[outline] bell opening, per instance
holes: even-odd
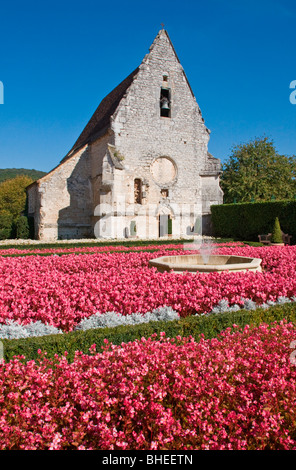
[[[161,88],[160,99],[160,113],[161,117],[170,117],[171,108],[170,105],[170,90],[166,88]]]

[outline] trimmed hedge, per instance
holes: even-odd
[[[46,351],[48,357],[52,357],[56,354],[60,356],[67,350],[69,361],[73,360],[76,350],[87,354],[91,345],[96,344],[98,349],[104,345],[104,338],[114,344],[126,343],[142,337],[148,337],[155,333],[165,332],[167,337],[175,337],[179,335],[183,337],[192,336],[197,342],[203,334],[206,339],[217,337],[219,333],[227,328],[232,328],[234,324],[240,327],[251,325],[257,326],[263,322],[268,324],[285,319],[296,324],[296,302],[271,307],[267,309],[259,308],[255,310],[240,310],[236,312],[229,312],[218,314],[190,316],[175,321],[165,322],[153,322],[131,326],[120,326],[112,328],[96,329],[81,331],[76,331],[65,334],[51,335],[40,337],[21,339],[2,340],[5,361],[9,361],[15,356],[24,355],[27,360],[35,360],[39,357],[38,350]]]
[[[141,239],[130,241],[132,240],[119,240],[103,241],[94,239],[90,243],[89,241],[69,242],[65,242],[57,241],[52,243],[50,242],[46,243],[30,244],[29,242],[23,245],[17,243],[13,243],[11,239],[11,243],[1,246],[1,250],[14,248],[30,250],[56,248],[66,248],[93,247],[107,247],[114,246],[137,247],[144,247],[148,245],[162,246],[163,245],[177,244],[181,245],[185,243],[189,243],[194,241],[194,239],[173,239],[171,238],[169,239],[158,240],[152,239],[151,240],[147,239],[143,240]],[[29,225],[30,223],[30,217],[29,219]]]
[[[238,240],[243,240],[258,241],[258,234],[266,234],[272,231],[274,224],[275,218],[278,217],[283,232],[292,235],[292,243],[296,238],[296,201],[275,201],[252,203],[224,204],[211,206],[212,220],[214,235],[218,237],[232,237]]]

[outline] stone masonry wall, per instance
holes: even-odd
[[[126,197],[129,202],[133,196],[133,182],[135,178],[139,178],[143,181],[145,197],[143,205],[164,208],[170,206],[175,206],[175,212],[181,211],[186,213],[179,235],[188,234],[188,226],[194,225],[189,204],[197,206],[201,216],[202,210],[202,193],[203,187],[200,175],[207,161],[207,149],[209,138],[209,132],[205,125],[198,105],[193,95],[182,67],[178,60],[166,32],[162,30],[151,47],[150,52],[144,59],[140,67],[139,72],[129,89],[126,96],[121,102],[113,121],[113,128],[115,136],[115,146],[124,157],[126,188],[129,188]],[[168,87],[171,92],[171,118],[160,117],[160,93],[161,87]],[[159,162],[159,157],[168,157],[167,163],[161,166],[166,167],[167,181],[157,177],[157,166]],[[153,237],[158,235],[157,219],[151,221],[150,233]],[[168,197],[162,198],[161,189],[168,189]],[[215,189],[217,194],[218,182],[212,181],[212,193]],[[177,173],[170,178],[168,173]],[[171,169],[168,161],[172,162]],[[167,213],[174,212],[168,209]],[[165,83],[163,77],[167,77]],[[206,191],[210,190],[207,185]]]
[[[192,228],[198,225],[198,219],[210,213],[210,204],[222,203],[222,194],[219,184],[219,161],[208,154],[209,131],[205,125],[199,108],[182,67],[166,32],[161,30],[140,66],[137,74],[111,119],[111,127],[105,135],[81,149],[28,189],[29,215],[35,216],[36,238],[43,239],[104,237],[119,238],[136,235],[140,238],[154,238],[159,236],[161,219],[172,218],[173,237],[190,235]],[[161,117],[160,112],[160,94],[162,88],[170,91],[170,117]],[[136,183],[140,195],[141,203],[135,203],[135,193]]]
[[[92,192],[90,174],[90,160],[87,147],[84,148],[78,152],[36,183],[28,193],[29,205],[29,215],[35,214],[36,238],[43,240],[49,239],[68,238],[81,238],[91,236],[92,230],[91,218],[92,214]],[[35,190],[38,184],[38,191]]]

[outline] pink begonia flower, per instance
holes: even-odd
[[[168,338],[164,335],[154,335],[144,341],[138,340],[110,348],[107,342],[102,352],[89,355],[78,352],[73,362],[69,362],[66,355],[49,359],[44,355],[37,361],[26,362],[19,358],[0,364],[0,450],[55,449],[158,450],[296,450],[295,430],[296,414],[296,368],[291,361],[291,344],[296,338],[296,325],[282,321],[274,324],[225,330],[217,339],[196,341],[192,338]]]
[[[229,245],[216,245],[214,251],[218,253],[258,257],[262,259],[263,273],[203,273],[193,274],[161,273],[148,265],[148,261],[155,256],[155,252],[145,251],[144,247],[136,247],[131,251],[123,250],[119,251],[119,247],[95,247],[70,250],[68,255],[52,256],[0,257],[0,324],[12,319],[24,325],[38,320],[61,329],[66,332],[73,330],[80,321],[98,312],[102,313],[114,311],[126,315],[134,313],[145,313],[159,307],[170,306],[183,317],[194,314],[210,312],[222,299],[227,299],[230,305],[237,303],[242,306],[242,298],[252,300],[259,304],[269,301],[274,301],[281,296],[292,297],[296,295],[296,247],[250,247],[238,243]],[[157,256],[186,253],[181,246],[157,247]],[[65,248],[50,251],[57,252]]]

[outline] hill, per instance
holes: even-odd
[[[26,169],[22,168],[18,169],[14,168],[7,168],[5,169],[0,169],[0,183],[6,180],[14,178],[17,176],[23,175],[28,176],[34,180],[34,181],[38,179],[46,174],[47,173],[42,171],[31,169]]]

